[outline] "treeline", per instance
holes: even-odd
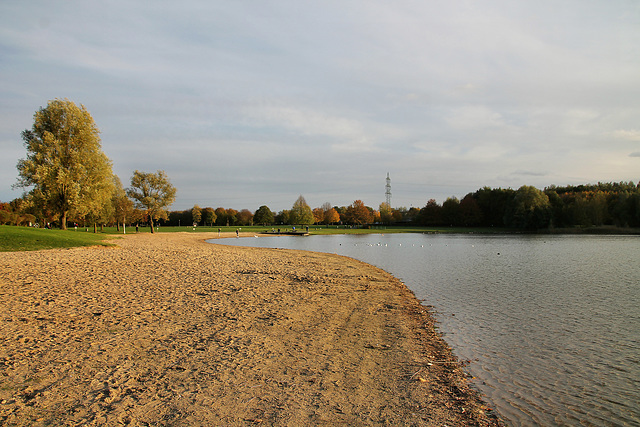
[[[630,182],[618,182],[559,187],[551,186],[541,190],[531,186],[522,186],[518,190],[484,187],[459,199],[451,196],[441,204],[431,198],[423,208],[392,208],[383,203],[376,209],[365,205],[360,199],[347,206],[332,206],[328,203],[314,209],[309,208],[301,195],[292,208],[274,213],[266,206],[262,206],[255,212],[219,207],[215,209],[210,207],[202,209],[197,206],[188,210],[170,212],[167,225],[198,225],[221,226],[332,224],[357,225],[383,224],[390,225],[397,224],[439,227],[492,227],[528,230],[601,226],[606,225],[618,227],[640,227],[640,186]]]
[[[197,204],[191,209],[180,211],[170,211],[167,225],[174,226],[188,225],[225,226],[274,225],[301,225],[324,224],[339,224],[362,225],[371,224],[375,222],[380,222],[380,213],[365,205],[361,200],[354,201],[351,205],[342,207],[332,206],[328,202],[312,210],[303,196],[299,196],[290,209],[273,212],[268,206],[264,205],[254,212],[247,209],[238,210],[219,207],[215,209],[211,207],[200,208]]]
[[[459,199],[452,196],[440,204],[431,198],[423,208],[391,208],[383,202],[377,209],[367,206],[359,199],[348,206],[333,206],[328,202],[314,209],[310,208],[303,196],[298,197],[291,209],[274,212],[265,204],[254,212],[247,209],[236,210],[232,208],[210,207],[201,208],[197,205],[190,209],[179,211],[171,211],[161,219],[163,225],[174,226],[239,226],[262,225],[269,226],[292,225],[333,224],[364,226],[374,224],[397,225],[410,225],[432,227],[491,227],[527,230],[603,226],[628,227],[640,228],[640,186],[630,182],[618,182],[559,187],[551,186],[540,190],[531,186],[522,186],[518,190],[484,187]],[[23,199],[16,199],[9,203],[0,203],[0,224],[28,225],[40,218]],[[149,215],[143,210],[135,209],[125,196],[113,200],[121,202],[110,211],[114,213],[126,212],[126,219],[117,215],[106,216],[100,223],[106,225],[145,223],[149,221]]]
[[[516,190],[485,187],[466,195],[461,201],[454,197],[449,198],[440,205],[432,199],[420,211],[415,221],[418,225],[431,226],[459,226],[504,227],[529,230],[557,228],[586,227],[608,225],[619,227],[640,227],[640,187],[631,182],[619,182],[560,187],[553,186],[540,190],[530,186],[524,186]]]

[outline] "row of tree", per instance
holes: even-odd
[[[433,199],[428,201],[426,206],[420,210],[415,220],[417,224],[428,226],[468,226],[505,227],[529,230],[551,228],[586,227],[608,225],[620,227],[640,227],[640,185],[636,185],[632,182],[621,182],[561,187],[553,186],[540,190],[530,186],[524,186],[516,190],[485,187],[466,195],[461,201],[454,197],[449,198],[440,205]]]
[[[347,206],[332,206],[328,202],[312,210],[301,195],[290,209],[274,213],[266,206],[262,206],[254,213],[246,209],[239,211],[220,207],[215,209],[209,207],[202,209],[197,206],[190,210],[170,212],[168,225],[202,224],[214,226],[273,225],[347,224],[359,226],[371,224],[408,224],[422,226],[495,227],[530,230],[554,228],[586,227],[608,225],[620,227],[640,227],[640,186],[630,182],[621,182],[561,187],[553,186],[540,190],[531,186],[522,186],[518,190],[484,187],[462,198],[450,197],[441,204],[431,198],[423,208],[392,208],[385,203],[381,204],[377,210],[365,205],[360,199]]]
[[[179,225],[234,226],[263,225],[301,225],[345,223],[354,224],[369,224],[374,221],[373,210],[364,206],[363,202],[359,200],[355,201],[351,206],[345,208],[333,207],[327,202],[322,207],[311,209],[302,194],[294,203],[291,209],[274,213],[267,205],[262,205],[253,213],[246,208],[240,211],[230,208],[219,207],[215,209],[211,207],[201,208],[197,205],[189,210],[170,212],[167,224],[174,226]],[[343,211],[342,215],[338,211]]]
[[[19,160],[17,167],[19,175],[16,187],[31,189],[21,199],[0,205],[0,220],[4,223],[18,223],[42,221],[44,225],[57,222],[62,229],[66,229],[69,223],[90,223],[94,225],[112,222],[123,224],[137,215],[149,221],[153,229],[154,220],[168,218],[166,209],[175,199],[176,191],[163,171],[148,173],[135,170],[131,179],[131,186],[125,190],[120,180],[112,171],[112,163],[102,151],[98,128],[90,114],[84,106],[79,106],[68,100],[56,99],[48,103],[47,107],[41,108],[34,114],[33,127],[22,132],[22,136],[27,152],[27,158]]]

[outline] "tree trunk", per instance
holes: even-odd
[[[154,231],[154,225],[152,217],[150,215],[150,222],[151,232],[153,235]]]
[[[67,212],[65,211],[62,212],[61,223],[61,229],[63,230],[67,230],[66,221],[67,223]]]
[[[97,233],[97,223],[94,222],[94,233]]]

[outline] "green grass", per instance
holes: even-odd
[[[501,233],[508,232],[510,230],[490,228],[438,227],[440,228],[428,227],[379,226],[374,226],[371,228],[351,228],[348,226],[323,226],[309,226],[309,233],[313,235],[340,234],[375,234],[398,233],[456,233],[460,234],[473,233]],[[162,233],[169,232],[217,232],[219,228],[223,232],[234,232],[238,229],[242,232],[261,233],[279,229],[283,232],[288,231],[292,231],[292,226],[288,225],[284,226],[226,226],[218,227],[200,226],[195,228],[191,226],[183,226],[179,227],[171,226],[161,226],[156,230]],[[104,227],[104,233],[113,234],[123,234],[122,228],[118,231],[113,227]],[[149,233],[151,229],[147,226],[145,227],[139,227],[139,233]],[[128,226],[126,229],[127,234],[136,234],[135,227]],[[296,226],[296,231],[306,231],[305,226]]]
[[[96,245],[109,246],[107,240],[118,234],[124,234],[121,227],[119,231],[114,227],[105,227],[97,233],[93,233],[93,227],[86,228],[80,227],[76,230],[72,229],[64,231],[11,226],[0,226],[0,252],[15,251],[26,251]],[[379,234],[402,233],[432,233],[483,234],[512,233],[518,230],[513,230],[498,228],[429,227],[377,226],[370,228],[351,228],[343,226],[309,226],[309,232],[313,235],[342,234]],[[157,232],[217,232],[219,228],[223,232],[233,233],[237,230],[258,234],[280,228],[281,232],[292,231],[292,226],[244,226],[240,227],[232,226],[214,227],[202,226],[198,227],[184,226],[180,227],[166,226],[160,226]],[[625,234],[640,234],[640,229],[623,229]],[[127,234],[136,234],[135,226],[127,226]],[[139,227],[138,233],[150,233],[149,227]],[[297,226],[296,231],[306,230],[306,228]],[[612,229],[608,228],[603,233],[613,233]]]
[[[66,248],[82,246],[92,246],[97,245],[107,246],[111,245],[103,240],[110,238],[103,234],[95,234],[91,232],[68,230],[55,230],[10,226],[0,226],[0,251],[4,252],[11,251],[28,251],[59,248]]]

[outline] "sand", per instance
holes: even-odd
[[[398,279],[370,265],[337,255],[282,250],[230,247],[205,243],[205,239],[217,237],[217,233],[160,233],[131,235],[114,241],[117,246],[0,253],[0,422],[4,425],[267,425],[290,426],[317,425],[496,425],[496,419],[469,385],[463,369],[435,329],[433,316]]]

